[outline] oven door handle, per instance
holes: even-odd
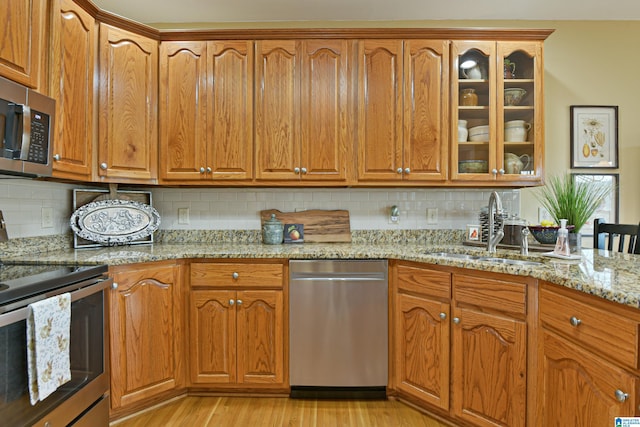
[[[70,292],[71,302],[74,302],[80,299],[104,290],[106,288],[111,285],[113,279],[109,278],[102,279],[97,282],[95,278],[82,282],[81,282],[40,295],[30,301],[31,303],[68,292]],[[0,315],[0,328],[10,324],[18,322],[26,319],[28,314],[28,305],[19,309],[5,313]],[[86,283],[96,283],[95,284],[83,287]],[[80,285],[81,289],[77,289]]]

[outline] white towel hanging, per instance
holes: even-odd
[[[69,293],[64,293],[29,305],[27,321],[27,353],[30,400],[32,405],[44,399],[52,393],[59,387],[71,379],[69,346],[70,347],[71,297]]]

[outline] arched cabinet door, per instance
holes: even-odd
[[[116,269],[113,273],[114,287],[109,293],[110,317],[111,404],[113,409],[119,409],[181,387],[185,384],[182,371],[183,361],[183,334],[181,285],[179,265],[164,264],[160,266],[150,265],[144,268]]]
[[[124,182],[153,184],[157,183],[158,144],[158,41],[105,24],[101,23],[99,38],[100,51],[99,60],[99,109],[97,171],[98,180],[102,182]]]

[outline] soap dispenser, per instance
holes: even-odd
[[[554,254],[564,256],[570,256],[570,248],[569,243],[568,230],[566,227],[567,223],[567,219],[560,219],[560,228],[557,233],[557,238],[556,243],[554,249]]]

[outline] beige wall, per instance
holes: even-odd
[[[545,42],[545,100],[546,150],[545,157],[547,174],[568,171],[570,163],[570,126],[569,105],[617,105],[619,109],[618,123],[619,141],[619,169],[579,170],[575,172],[590,172],[619,173],[620,223],[638,223],[640,219],[640,198],[638,192],[640,181],[640,88],[634,83],[636,70],[640,70],[640,57],[637,46],[640,39],[640,22],[563,22],[544,22],[545,26],[557,29]],[[522,191],[522,213],[530,221],[537,219],[537,200],[532,196],[533,190]]]

